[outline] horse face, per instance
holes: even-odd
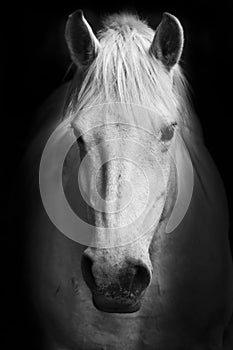
[[[69,18],[66,29],[66,38],[72,59],[79,69],[87,71],[96,58],[95,64],[91,68],[99,66],[96,70],[98,77],[95,84],[99,86],[96,92],[100,97],[103,84],[112,85],[118,90],[117,98],[108,98],[115,89],[109,89],[110,93],[103,92],[101,111],[87,112],[82,112],[73,123],[74,129],[83,138],[79,143],[82,162],[79,169],[82,192],[88,203],[88,222],[94,226],[95,248],[90,247],[85,250],[82,259],[82,268],[83,276],[92,293],[95,306],[101,310],[109,312],[134,312],[140,308],[140,301],[151,281],[152,267],[149,250],[153,237],[159,226],[160,219],[165,207],[166,195],[169,190],[172,164],[168,150],[174,131],[172,125],[165,125],[166,113],[146,117],[143,111],[135,110],[127,115],[124,108],[104,108],[103,104],[119,100],[131,103],[146,105],[146,101],[140,91],[152,91],[151,100],[157,93],[156,107],[157,111],[163,111],[159,103],[161,93],[160,84],[151,86],[152,75],[157,76],[152,65],[157,65],[163,80],[163,90],[167,100],[172,94],[172,69],[179,60],[183,45],[183,32],[178,20],[172,15],[164,14],[163,20],[154,34],[150,29],[143,27],[142,31],[148,33],[148,40],[135,47],[134,57],[136,61],[129,62],[128,66],[137,66],[138,79],[130,75],[131,70],[124,67],[125,61],[132,60],[132,54],[128,58],[126,48],[125,59],[119,62],[115,55],[122,57],[123,52],[119,53],[115,41],[110,44],[111,37],[97,39],[83,16],[82,12],[78,11]],[[125,35],[119,45],[123,51],[127,44]],[[141,86],[145,80],[145,74],[147,74],[147,84]],[[135,83],[132,89],[128,86],[133,80]],[[91,90],[91,82],[87,85],[87,91]],[[145,68],[144,60],[148,60],[147,68]],[[138,73],[141,68],[147,73]],[[92,70],[88,77],[96,74]],[[147,125],[140,123],[143,119]],[[106,57],[103,62],[100,57]],[[86,92],[81,89],[81,95]],[[130,35],[128,40],[133,40]],[[167,120],[172,120],[171,115]],[[113,52],[111,58],[109,52]]]
[[[171,144],[174,131],[168,126],[160,125],[154,134],[134,125],[127,124],[124,114],[107,115],[105,118],[102,113],[94,116],[81,115],[74,125],[77,132],[82,134],[82,138],[78,140],[81,158],[80,179],[80,186],[88,203],[88,220],[94,226],[95,248],[90,247],[85,250],[82,259],[82,270],[84,278],[93,295],[93,301],[97,308],[110,312],[133,312],[139,309],[142,297],[151,281],[152,267],[149,252],[152,239],[159,225],[159,221],[165,205],[167,190],[171,173],[171,159],[168,151]],[[142,115],[138,116],[142,121]]]

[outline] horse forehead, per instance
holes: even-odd
[[[143,115],[142,113],[145,109],[140,108],[136,110],[140,114],[126,115],[123,113],[95,113],[82,114],[76,122],[75,126],[79,131],[79,135],[82,134],[86,146],[86,150],[89,154],[90,159],[96,164],[100,161],[116,158],[127,158],[133,160],[137,164],[143,167],[149,168],[154,171],[158,164],[164,168],[166,165],[166,154],[162,150],[162,146],[158,138],[160,129],[165,122],[161,116],[157,116],[153,110],[148,113]],[[119,162],[111,162],[106,169],[108,171],[111,169],[119,170]]]
[[[83,112],[78,116],[74,119],[73,123],[74,128],[78,129],[80,134],[90,134],[98,129],[101,130],[102,128],[103,136],[106,130],[113,130],[121,131],[120,126],[125,126],[131,127],[131,130],[135,129],[147,131],[149,133],[153,133],[157,130],[158,131],[164,124],[168,124],[170,117],[165,113],[163,114],[154,110],[149,110],[143,107],[139,106],[127,106],[125,108],[118,104],[114,102],[113,107],[114,111],[110,110],[109,112],[108,108],[102,108],[99,106],[92,107]]]
[[[137,164],[141,164],[141,166],[148,166],[148,161],[151,168],[157,162],[161,164],[166,160],[165,158],[166,153],[162,152],[162,146],[158,138],[158,134],[153,133],[130,124],[115,123],[102,126],[95,127],[85,134],[84,138],[87,151],[91,160],[96,159],[97,163],[101,160],[107,162],[110,160],[118,158],[122,158],[130,160]],[[118,168],[119,162],[112,162],[109,168]]]

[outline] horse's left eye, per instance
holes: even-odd
[[[167,143],[165,142],[169,142],[172,138],[174,134],[175,127],[177,124],[178,123],[174,122],[169,125],[164,127],[160,130],[160,139],[161,141]]]

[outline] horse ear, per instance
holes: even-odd
[[[162,20],[156,30],[153,41],[150,48],[150,53],[162,62],[169,71],[179,60],[182,53],[184,39],[182,27],[178,19],[174,16],[168,13],[164,13]]]
[[[97,54],[100,47],[100,43],[93,32],[90,26],[84,17],[82,10],[78,10],[70,15],[67,22],[65,32],[65,37],[70,53],[72,59],[76,65],[80,66],[84,66],[91,63]]]

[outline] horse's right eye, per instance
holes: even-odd
[[[85,146],[84,145],[84,141],[82,136],[79,136],[77,140],[78,145],[81,147]]]
[[[162,128],[160,132],[160,140],[165,143],[170,141],[172,138],[174,134],[175,126],[178,124],[175,122],[171,124]]]

